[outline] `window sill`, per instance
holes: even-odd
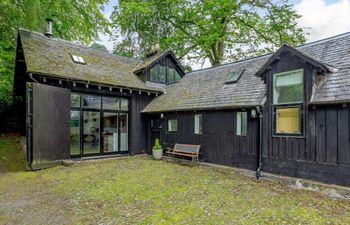
[[[301,135],[285,134],[272,134],[272,137],[281,138],[288,138],[288,139],[292,138],[301,139],[305,139],[305,135]]]

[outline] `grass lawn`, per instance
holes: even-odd
[[[274,183],[265,181],[257,182],[251,178],[237,173],[229,169],[221,169],[204,166],[189,166],[152,160],[146,157],[133,157],[77,163],[69,167],[60,166],[35,172],[27,172],[23,170],[23,164],[19,160],[24,160],[17,138],[0,138],[0,165],[2,169],[0,176],[0,224],[350,224],[350,201],[333,199],[316,192],[301,190],[297,190]]]

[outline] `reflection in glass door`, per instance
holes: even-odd
[[[74,157],[100,155],[114,153],[127,153],[129,149],[128,146],[128,122],[129,100],[125,98],[93,95],[87,94],[72,93],[71,98],[71,156]]]
[[[103,121],[104,129],[102,134],[103,140],[103,151],[104,153],[111,152],[117,152],[118,150],[118,113],[110,112],[104,112],[103,115]]]
[[[84,111],[83,114],[83,153],[84,155],[89,154],[96,154],[100,153],[100,149],[99,145],[100,141],[100,112],[88,111]]]
[[[71,110],[71,127],[70,131],[71,133],[70,135],[71,139],[70,150],[70,154],[74,156],[80,155],[80,111],[75,110]]]
[[[119,128],[120,126],[120,151],[128,151],[128,114],[126,113],[120,113]]]

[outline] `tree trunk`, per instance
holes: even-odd
[[[210,55],[209,57],[208,57],[210,61],[212,66],[217,66],[222,64],[224,56],[224,41],[222,40],[218,40],[220,41],[214,42],[216,43],[211,46]]]

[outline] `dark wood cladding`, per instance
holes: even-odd
[[[146,116],[140,112],[151,102],[151,100],[155,97],[143,94],[134,94],[132,98],[131,99],[131,109],[129,126],[130,128],[131,142],[129,142],[130,146],[130,151],[132,154],[136,154],[145,153],[147,148],[146,146],[147,142],[147,125]]]
[[[288,53],[284,53],[281,57],[279,61],[271,65],[271,70],[267,71],[264,75],[267,87],[267,100],[264,107],[263,134],[263,171],[304,178],[317,180],[322,182],[339,184],[344,185],[350,185],[350,152],[349,125],[350,107],[345,105],[336,105],[314,106],[308,105],[312,92],[312,88],[313,84],[317,78],[317,69],[299,58]],[[274,136],[273,133],[273,86],[273,74],[301,68],[304,70],[304,89],[305,93],[303,118],[304,131],[303,135],[299,137],[287,136]]]
[[[27,156],[30,158],[28,166],[32,169],[39,169],[47,167],[53,163],[57,163],[57,161],[70,158],[70,90],[34,83],[31,90],[31,99],[27,103],[32,109],[28,116],[29,129],[31,129],[31,136],[32,138],[30,146],[28,148]],[[57,108],[59,105],[59,111]]]
[[[228,110],[226,111],[214,111],[190,112],[182,112],[171,114],[165,114],[165,118],[163,121],[160,131],[156,129],[149,129],[150,135],[149,154],[154,140],[156,137],[160,138],[164,148],[171,147],[176,143],[189,144],[201,144],[200,155],[200,160],[205,162],[229,166],[241,167],[253,170],[257,169],[258,133],[258,119],[251,118],[248,111],[248,134],[245,136],[240,136],[236,135],[236,111],[232,110]],[[197,112],[202,114],[203,134],[194,134],[194,116]],[[167,118],[172,117],[178,118],[178,132],[174,133],[167,132]],[[155,114],[150,117],[159,118],[159,114]]]

